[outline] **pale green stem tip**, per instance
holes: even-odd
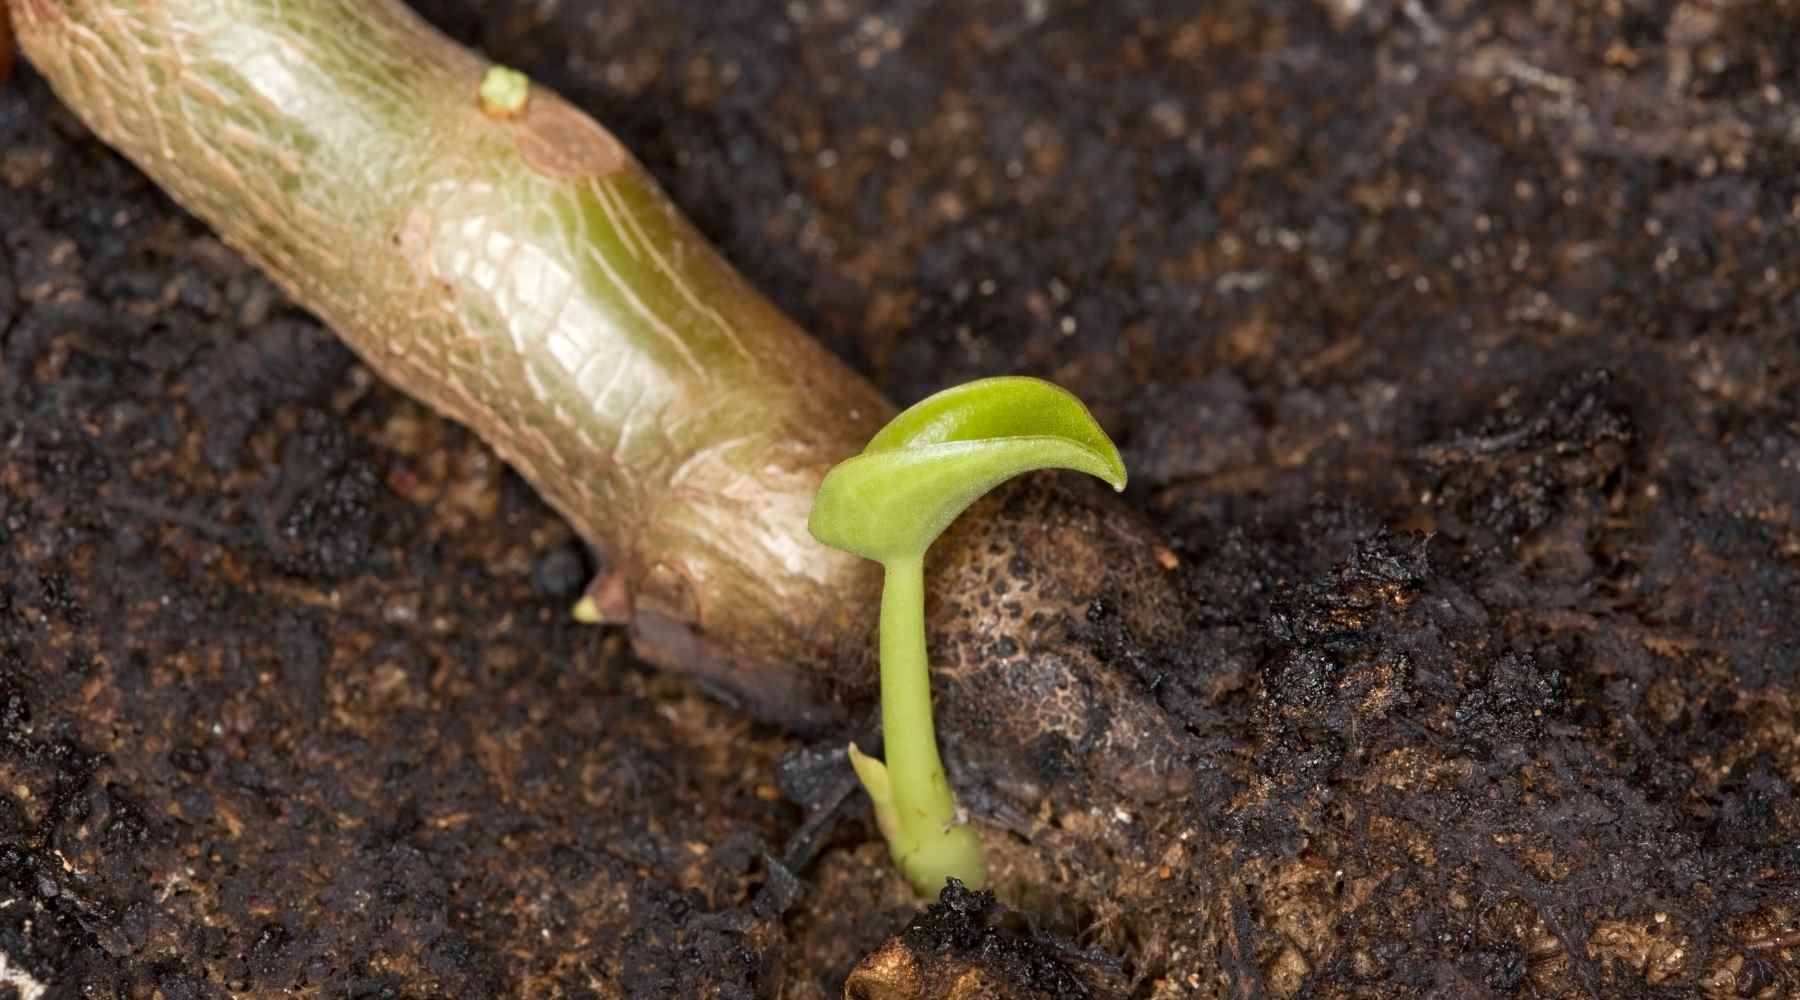
[[[491,115],[508,117],[521,114],[529,97],[530,79],[523,73],[505,66],[495,65],[488,69],[479,87],[478,94],[483,110]]]
[[[576,622],[586,625],[594,625],[601,624],[603,620],[598,603],[593,597],[584,595],[571,607],[571,616]]]

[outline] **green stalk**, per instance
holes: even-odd
[[[885,567],[879,633],[885,762],[891,773],[906,775],[895,795],[895,804],[908,823],[917,819],[943,825],[954,818],[955,806],[946,783],[935,739],[916,737],[934,732],[923,611],[923,558],[911,557],[892,560]]]
[[[935,736],[923,611],[924,591],[922,556],[896,558],[886,563],[880,617],[881,695],[885,765],[892,795],[889,804],[899,836],[890,840],[895,862],[915,885],[930,893],[942,888],[947,877],[955,876],[974,888],[985,884],[985,862],[978,837],[958,820],[958,809],[946,779]]]

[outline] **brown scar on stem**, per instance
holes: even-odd
[[[622,144],[589,117],[546,88],[535,86],[522,115],[514,120],[516,147],[526,165],[539,174],[550,178],[597,179],[616,173],[626,165],[627,155]]]

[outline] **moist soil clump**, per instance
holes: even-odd
[[[1800,245],[1786,88],[1800,69],[1794,12],[1697,4],[1436,8],[1412,3],[783,3],[550,5],[429,0],[420,9],[459,38],[555,87],[616,130],[749,279],[902,404],[961,379],[1013,370],[1056,379],[1090,402],[1133,468],[1130,527],[1085,521],[1078,484],[1001,491],[989,510],[1086,539],[1159,535],[1158,578],[1099,564],[1077,591],[1044,596],[1042,567],[1002,560],[983,603],[932,610],[941,629],[1036,600],[1057,656],[1000,647],[966,625],[944,656],[1007,669],[947,672],[938,691],[947,767],[991,842],[999,901],[956,889],[926,908],[891,870],[862,800],[828,778],[844,738],[808,743],[633,659],[619,633],[570,623],[567,604],[594,568],[563,525],[473,437],[375,381],[327,331],[89,135],[24,64],[0,98],[0,974],[20,996],[699,996],[910,996],[908,968],[976,996],[1783,997],[1800,981]],[[971,549],[1006,539],[963,532],[932,571],[975,572]]]

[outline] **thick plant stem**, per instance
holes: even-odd
[[[924,616],[923,556],[908,556],[886,563],[880,622],[881,697],[887,785],[890,796],[887,806],[892,818],[883,824],[896,863],[922,893],[935,894],[951,875],[976,888],[985,883],[985,867],[978,839],[970,829],[959,824],[955,800],[947,781],[935,737]]]
[[[804,529],[812,491],[832,464],[856,451],[893,411],[870,386],[804,334],[736,274],[677,211],[650,176],[611,135],[545,86],[531,85],[521,108],[497,111],[477,96],[490,64],[444,37],[394,0],[7,0],[26,55],[82,119],[336,330],[381,376],[477,431],[604,556],[610,574],[594,591],[600,616],[630,624],[639,653],[733,693],[758,715],[810,730],[844,721],[844,689],[867,691],[866,675],[841,667],[853,638],[870,628],[877,581],[873,567],[814,542]]]

